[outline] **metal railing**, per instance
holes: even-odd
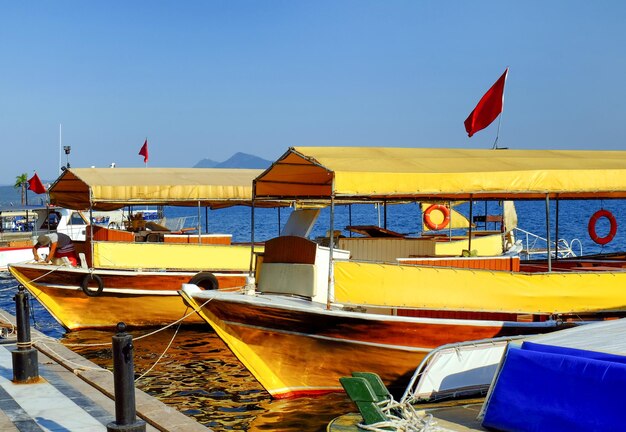
[[[515,228],[516,236],[518,239],[522,239],[523,246],[520,255],[523,259],[530,259],[534,256],[539,255],[547,255],[548,251],[548,244],[547,239],[520,228]],[[575,238],[568,242],[564,239],[560,239],[550,242],[550,252],[552,257],[563,258],[581,256],[583,253],[582,243],[579,239]],[[577,245],[578,254],[573,250]]]

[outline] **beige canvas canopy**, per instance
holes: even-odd
[[[62,207],[79,210],[111,210],[121,208],[127,205],[168,205],[222,207],[232,205],[250,205],[252,194],[252,182],[263,170],[247,169],[165,168],[73,168],[65,171],[49,189],[51,203]]]
[[[295,147],[289,149],[280,159],[255,180],[255,198],[326,199],[332,196],[339,200],[456,200],[477,199],[542,199],[546,197],[563,199],[604,198],[626,198],[626,151],[521,150],[492,150],[429,148],[335,147]]]

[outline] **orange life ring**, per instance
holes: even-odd
[[[617,224],[616,220],[614,216],[609,210],[602,209],[595,212],[590,219],[588,225],[588,231],[591,238],[596,244],[604,245],[612,241],[617,231]],[[609,220],[610,224],[610,230],[608,234],[603,237],[599,237],[596,232],[596,223],[601,217],[605,217]]]
[[[433,204],[426,209],[423,215],[423,221],[426,226],[431,230],[439,230],[445,228],[448,224],[450,220],[450,212],[447,206],[439,204]],[[443,215],[443,221],[438,224],[433,222],[431,218],[431,212],[435,210],[440,211]]]

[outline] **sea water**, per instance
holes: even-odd
[[[137,387],[216,431],[239,430],[322,431],[333,417],[356,410],[344,394],[337,394],[293,400],[273,400],[206,324],[191,327],[171,328],[146,336],[156,329],[133,331],[135,351],[135,370],[137,376],[147,374],[136,382]],[[576,245],[572,240],[579,239],[583,254],[624,250],[626,231],[626,203],[618,201],[560,201],[559,206],[559,237]],[[410,235],[420,234],[422,227],[420,211],[418,204],[394,204],[386,207],[369,205],[337,206],[333,229],[341,229],[348,225],[384,225],[386,219],[387,229]],[[110,343],[113,332],[88,330],[66,333],[38,302],[31,300],[31,313],[34,327],[50,337],[59,338],[74,350],[105,368],[112,368]],[[199,219],[203,230],[207,226],[210,233],[231,233],[235,242],[247,242],[251,240],[251,214],[249,208],[241,207],[204,212],[193,208],[169,208],[165,208],[165,216],[171,218],[184,217],[191,221]],[[617,234],[612,242],[605,246],[596,245],[588,235],[587,225],[592,213],[604,207],[615,215],[618,225]],[[262,241],[278,235],[292,209],[282,209],[255,209],[255,241]],[[546,238],[546,204],[543,200],[517,203],[519,227]],[[8,273],[0,273],[0,308],[14,314],[14,295],[18,286]],[[314,238],[325,235],[329,229],[329,210],[324,208],[310,236]],[[488,203],[486,210],[482,203],[473,206],[473,215],[500,213],[499,203]],[[555,236],[556,202],[551,202],[550,207],[551,238]],[[604,236],[609,232],[609,223],[601,218],[597,226],[597,235]],[[458,205],[460,212],[468,216],[469,203]],[[92,346],[96,342],[103,346]]]

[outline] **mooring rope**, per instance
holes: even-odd
[[[170,341],[163,352],[153,364],[150,368],[149,368],[141,375],[137,378],[136,378],[134,382],[136,383],[143,378],[152,371],[164,356],[171,346],[178,333],[179,330],[182,324],[182,320],[178,325]]]

